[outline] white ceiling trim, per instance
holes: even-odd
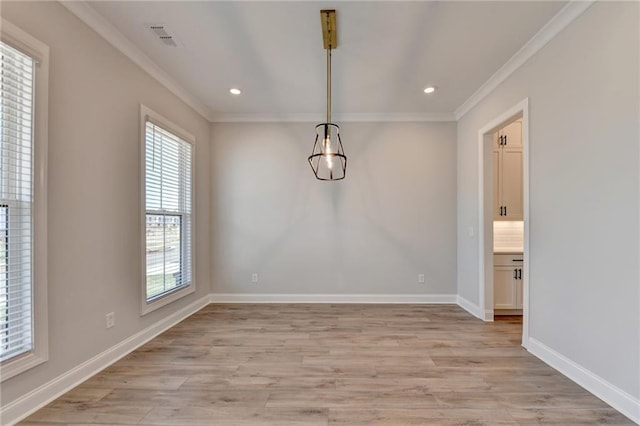
[[[453,113],[425,113],[423,114],[333,114],[332,121],[337,123],[344,122],[428,122],[457,121]],[[217,114],[213,116],[212,122],[222,123],[225,122],[311,122],[318,123],[325,122],[326,116],[322,114],[300,114],[291,113],[287,114]]]
[[[136,64],[140,67],[207,120],[212,122],[212,115],[210,109],[185,89],[175,80],[162,70],[158,65],[139,49],[100,14],[85,1],[60,1],[61,4]]]
[[[455,110],[454,114],[456,121],[461,118],[494,90],[529,59],[541,49],[558,34],[571,23],[595,2],[595,0],[572,0],[550,20],[520,49],[500,68],[472,95],[459,107]]]

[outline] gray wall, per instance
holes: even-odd
[[[478,304],[478,259],[477,240],[468,236],[468,227],[478,228],[478,130],[525,97],[530,97],[530,336],[636,397],[640,397],[639,222],[639,84],[638,3],[612,3],[596,3],[458,122],[458,293],[472,302]]]
[[[218,293],[322,294],[456,294],[456,274],[456,124],[446,123],[343,123],[341,133],[348,160],[347,179],[339,182],[324,182],[316,180],[306,160],[311,151],[315,136],[314,123],[213,123],[212,128],[212,177],[214,207],[212,291]],[[251,283],[251,272],[258,272],[260,279],[257,285]],[[426,285],[417,283],[418,273],[425,273]]]
[[[210,254],[209,227],[210,186],[209,171],[209,123],[202,118],[56,2],[37,3],[25,2],[2,2],[2,17],[8,20],[50,46],[49,104],[48,251],[49,334],[50,358],[48,362],[4,382],[1,388],[3,405],[67,371],[210,292],[209,265]],[[140,318],[141,247],[140,202],[139,103],[143,103],[196,135],[196,226],[199,230],[196,239],[196,293]],[[105,330],[105,314],[112,311],[116,314],[116,327]]]

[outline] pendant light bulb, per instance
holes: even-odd
[[[333,167],[332,155],[331,146],[331,141],[330,136],[328,136],[324,139],[323,143],[324,147],[324,155],[326,159],[327,167],[330,169],[334,168]]]

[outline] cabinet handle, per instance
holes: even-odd
[[[517,269],[514,269],[514,277],[512,278],[517,279]]]
[[[522,277],[522,269],[518,269],[518,279],[520,279],[521,281]]]
[[[512,259],[513,262],[523,262],[523,259]]]
[[[507,135],[504,135],[504,146],[508,145],[507,144]]]
[[[504,206],[504,216],[507,216],[507,206]]]

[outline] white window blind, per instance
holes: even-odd
[[[34,59],[3,42],[0,42],[1,63],[0,68],[1,103],[0,108],[0,162],[1,166],[0,175],[0,361],[3,362],[33,350],[33,203],[34,143],[33,134],[34,102]]]
[[[145,242],[146,264],[146,298],[148,302],[174,292],[191,284],[192,231],[192,144],[147,119],[145,125],[145,197],[146,235]]]

